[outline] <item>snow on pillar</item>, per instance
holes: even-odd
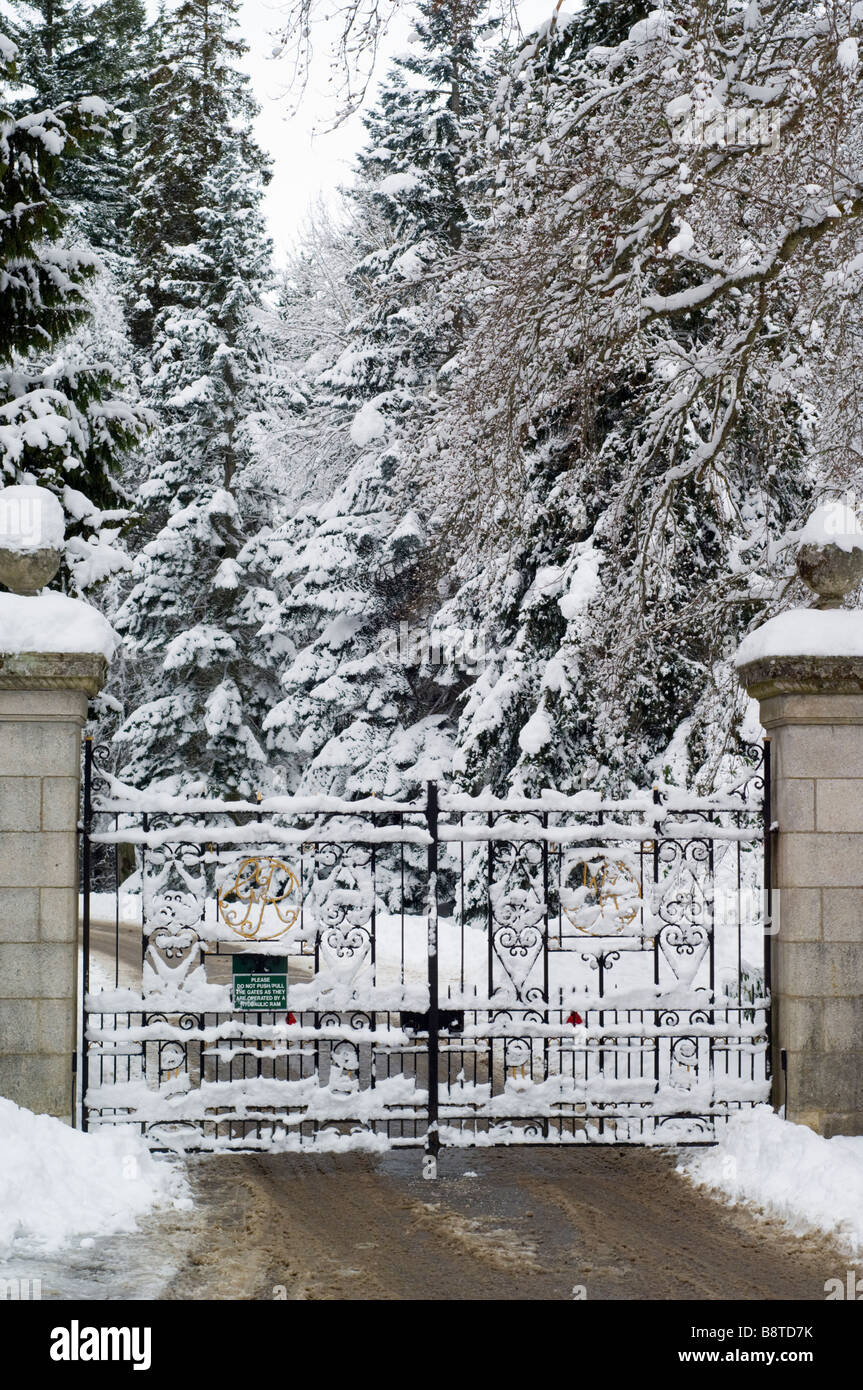
[[[75,1102],[73,1060],[76,1043],[78,956],[77,824],[79,813],[81,732],[87,716],[88,700],[102,688],[117,639],[109,625],[91,605],[56,593],[40,592],[58,571],[64,540],[63,510],[53,494],[39,487],[8,487],[0,491],[0,581],[14,592],[0,593],[0,1094],[27,1108],[72,1122]]]
[[[818,598],[813,608],[792,610],[773,618],[743,640],[735,660],[739,677],[747,692],[759,701],[761,721],[772,742],[772,802],[775,831],[772,959],[774,1106],[785,1104],[787,1117],[824,1135],[863,1134],[863,611],[840,608],[843,597],[863,579],[863,531],[855,514],[837,503],[817,510],[801,534],[797,563],[800,576]]]

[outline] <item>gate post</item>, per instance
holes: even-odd
[[[31,1110],[73,1122],[78,978],[78,831],[81,737],[90,698],[102,687],[107,671],[107,655],[116,640],[107,622],[89,605],[57,593],[35,592],[50,581],[59,564],[63,538],[62,513],[55,497],[42,488],[0,489],[0,581],[17,592],[0,593],[0,1094]],[[9,518],[20,524],[16,535]]]
[[[786,1116],[826,1136],[863,1134],[863,612],[839,609],[842,596],[863,576],[863,533],[844,509],[820,508],[805,528],[798,554],[799,575],[820,598],[813,608],[792,610],[774,617],[743,640],[735,664],[745,690],[759,701],[761,722],[770,737],[770,784],[766,801],[774,825],[765,824],[765,837],[772,837],[772,921],[769,925],[773,1039],[772,1100],[776,1108],[784,1104]]]

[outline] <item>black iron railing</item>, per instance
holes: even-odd
[[[617,801],[589,793],[506,799],[464,796],[430,783],[418,802],[281,796],[248,803],[145,796],[112,781],[89,744],[85,762],[82,866],[85,975],[84,1124],[137,1123],[158,1146],[184,1148],[423,1145],[434,1155],[442,1144],[706,1142],[733,1111],[766,1098],[768,1087],[770,881],[767,765],[758,750],[740,783],[719,795],[698,798],[663,786]],[[237,961],[247,976],[272,975],[260,997],[278,1005],[243,1009],[232,975]]]

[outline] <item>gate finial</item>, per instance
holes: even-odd
[[[817,507],[801,532],[796,561],[799,576],[817,598],[814,608],[823,610],[841,608],[843,598],[863,580],[863,529],[855,512],[846,503],[834,502]]]
[[[65,524],[62,506],[56,496],[45,488],[37,486],[14,485],[0,489],[0,581],[12,592],[26,596],[33,596],[52,581],[60,566],[65,538]]]

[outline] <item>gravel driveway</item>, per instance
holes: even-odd
[[[423,1180],[417,1151],[397,1151],[378,1156],[232,1156],[198,1159],[189,1164],[198,1207],[183,1236],[185,1253],[162,1296],[179,1299],[405,1300],[442,1299],[568,1300],[582,1293],[589,1300],[695,1299],[823,1300],[825,1279],[844,1274],[849,1261],[823,1242],[790,1236],[777,1225],[726,1208],[693,1188],[674,1172],[674,1156],[649,1149],[597,1149],[444,1151],[437,1180]]]

